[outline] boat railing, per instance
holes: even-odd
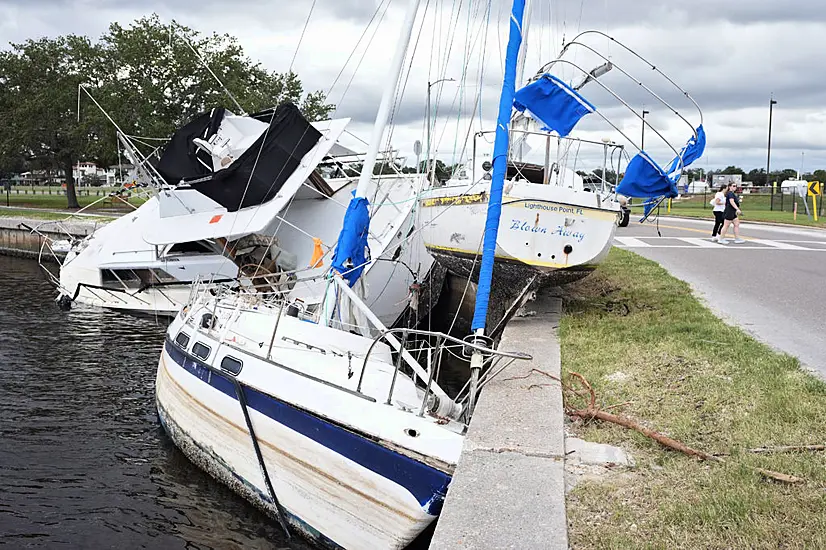
[[[532,356],[524,353],[492,349],[478,343],[468,341],[440,332],[407,328],[385,329],[375,337],[363,360],[362,368],[356,391],[360,391],[372,352],[379,342],[385,341],[391,344],[398,341],[409,354],[411,338],[417,345],[413,349],[419,356],[424,355],[427,367],[425,371],[426,377],[419,376],[419,380],[424,384],[422,402],[417,415],[422,417],[428,409],[433,413],[441,408],[440,400],[441,396],[432,389],[438,377],[444,351],[469,363],[473,352],[482,352],[485,362],[485,370],[479,385],[479,390],[492,379],[517,360],[532,360]],[[459,392],[453,401],[464,416],[468,409],[464,405],[469,399],[470,386],[468,382]],[[396,380],[401,369],[404,353],[397,353],[394,371],[386,401],[387,405],[391,403]]]
[[[404,328],[391,329],[385,326],[356,294],[342,277],[333,277],[333,281],[338,285],[341,290],[362,313],[378,332],[365,357],[357,391],[360,391],[370,355],[378,342],[384,341],[397,353],[394,372],[387,398],[387,404],[391,401],[397,378],[403,364],[407,366],[425,387],[420,414],[424,414],[424,408],[429,404],[430,412],[440,416],[456,419],[466,415],[460,402],[450,397],[437,383],[435,374],[444,350],[452,351],[451,347],[461,347],[465,356],[469,358],[473,351],[483,351],[493,364],[497,365],[497,372],[501,372],[514,360],[532,360],[531,356],[523,353],[500,351],[474,343],[469,343],[447,334],[437,332]],[[419,356],[424,349],[428,369],[423,368],[420,362],[410,352],[407,346],[409,336],[416,336],[419,343],[435,339],[437,345],[417,349]],[[506,363],[504,367],[499,365],[504,359]],[[434,351],[437,356],[434,364]],[[463,397],[461,392],[457,397]],[[468,400],[466,394],[463,399]]]
[[[468,404],[471,391],[478,391],[516,360],[532,360],[531,356],[524,353],[498,350],[476,342],[469,342],[441,332],[404,328],[387,328],[375,315],[341,276],[317,275],[302,280],[326,279],[328,292],[333,287],[338,287],[337,300],[346,297],[371,325],[374,336],[366,352],[351,355],[351,359],[362,360],[362,367],[355,389],[340,388],[371,400],[377,400],[379,396],[367,395],[362,389],[371,364],[378,365],[370,359],[381,349],[384,354],[388,347],[394,354],[394,369],[384,402],[388,405],[392,403],[400,373],[411,374],[422,393],[421,404],[416,412],[420,417],[427,413],[438,418],[446,418],[465,423],[469,422]],[[283,314],[291,315],[286,309],[296,306],[296,300],[289,298],[289,291],[256,292],[253,287],[258,285],[241,286],[237,284],[216,283],[206,279],[198,279],[193,284],[189,299],[184,307],[185,322],[200,331],[201,323],[194,318],[196,311],[204,311],[197,306],[204,306],[215,318],[223,313],[231,317],[243,310],[262,312],[262,306],[271,308],[277,317],[268,344],[264,342],[256,356],[274,366],[287,369],[303,376],[301,372],[291,369],[272,359],[272,350],[279,335],[279,320]],[[452,399],[438,384],[440,366],[445,353],[466,362],[474,351],[483,353],[485,360],[483,373],[477,386],[472,389],[468,383]],[[318,307],[313,310],[305,309],[292,312],[293,316],[323,325],[324,307]],[[231,333],[240,336],[247,336],[233,331],[229,323],[220,334],[215,334],[225,346],[235,347],[227,338]],[[338,328],[347,332],[355,331],[365,335],[364,326],[339,323]]]
[[[624,145],[608,139],[600,141],[568,136],[561,137],[540,131],[513,128],[509,131],[515,136],[520,136],[525,140],[530,136],[539,136],[544,140],[545,148],[544,162],[540,165],[542,169],[542,185],[563,185],[563,177],[560,173],[563,167],[570,168],[572,172],[588,172],[599,179],[599,193],[610,194],[619,182],[619,175],[622,171],[623,158],[627,156]],[[509,158],[509,169],[513,169],[519,177],[529,181],[535,179],[525,172],[525,168],[529,163]],[[473,158],[477,159],[477,140],[495,134],[495,130],[484,130],[474,134],[473,149]],[[601,163],[601,173],[597,174],[592,168],[594,162],[590,162],[586,168],[584,160],[580,166],[580,159],[585,157]],[[472,181],[476,182],[484,175],[477,173],[481,166],[475,161],[471,169]],[[552,158],[552,146],[556,144],[556,158]],[[607,175],[612,172],[614,176],[612,182]],[[569,160],[574,147],[573,162]]]

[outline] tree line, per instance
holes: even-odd
[[[247,57],[235,38],[227,34],[206,35],[175,22],[163,23],[156,13],[124,26],[114,22],[98,40],[76,35],[30,39],[0,53],[0,176],[32,170],[55,170],[64,172],[69,208],[78,208],[72,167],[79,162],[89,161],[103,167],[118,163],[115,127],[85,96],[78,99],[81,84],[95,98],[127,135],[166,138],[196,115],[214,107],[226,107],[238,115],[236,106],[206,68],[213,70],[245,111],[251,113],[274,107],[285,100],[295,103],[309,120],[323,119],[333,110],[321,91],[306,93],[296,73],[274,73]]]
[[[711,181],[714,175],[741,175],[743,180],[750,182],[755,186],[762,186],[771,185],[768,182],[779,184],[784,181],[797,179],[798,171],[793,169],[773,170],[767,182],[765,168],[753,169],[748,172],[736,166],[732,165],[719,170],[688,169],[684,171],[689,181]],[[826,182],[826,170],[819,169],[811,172],[800,174],[801,180]],[[583,171],[578,171],[579,175],[586,177],[602,178],[602,168],[594,168],[590,174]],[[605,172],[605,179],[610,182],[618,181],[616,171],[608,168]],[[624,173],[619,173],[619,180],[623,177]]]
[[[776,182],[778,185],[782,182],[788,180],[796,180],[798,176],[798,171],[790,168],[776,171],[771,171],[770,178],[766,179],[766,172],[765,168],[753,169],[747,172],[736,166],[729,166],[722,170],[709,172],[710,175],[719,174],[724,174],[741,175],[743,180],[751,182],[754,186],[763,186],[770,185]],[[801,179],[807,181],[815,181],[826,182],[826,170],[819,169],[811,172],[799,174]]]

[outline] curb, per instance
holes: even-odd
[[[565,441],[561,385],[534,371],[540,371],[558,378],[561,370],[560,347],[557,330],[561,313],[561,297],[553,295],[555,289],[540,289],[536,300],[525,305],[536,315],[512,319],[506,326],[499,348],[527,352],[534,358],[530,361],[516,361],[484,387],[474,412],[463,449],[429,548],[433,550],[451,550],[517,548],[522,549],[567,550],[568,542],[564,476]]]

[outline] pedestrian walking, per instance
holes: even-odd
[[[740,201],[735,192],[736,188],[736,184],[732,183],[728,187],[725,197],[724,224],[719,239],[720,244],[728,244],[726,237],[730,226],[734,227],[734,234],[735,238],[733,242],[738,244],[746,242],[740,237],[739,230],[739,226],[740,222],[739,217],[742,213],[740,209]]]
[[[724,216],[726,201],[726,193],[728,186],[727,184],[722,184],[710,202],[713,208],[713,213],[715,220],[715,222],[712,233],[711,241],[719,241],[719,236],[724,224]]]

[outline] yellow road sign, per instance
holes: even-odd
[[[821,195],[821,186],[819,181],[814,181],[812,182],[808,182],[808,196],[812,196],[813,209],[813,213],[814,221],[818,221],[817,201],[816,197]]]

